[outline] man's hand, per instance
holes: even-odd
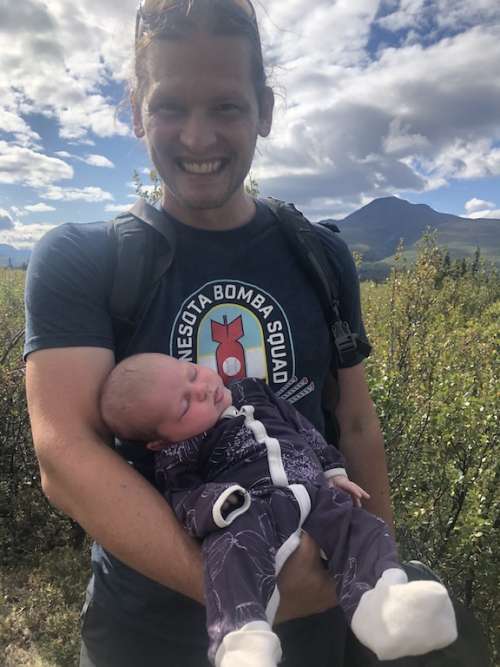
[[[329,575],[321,560],[319,547],[309,535],[304,532],[299,546],[286,562],[278,579],[278,585],[281,599],[275,623],[279,623],[289,620],[323,612],[337,605],[335,584]]]
[[[370,499],[370,495],[366,491],[343,475],[339,475],[328,478],[328,486],[338,488],[350,494],[356,507],[362,507],[362,499]]]

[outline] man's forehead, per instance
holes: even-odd
[[[251,48],[247,39],[243,37],[211,35],[203,33],[194,35],[190,38],[154,40],[150,47],[147,59],[150,76],[154,79],[160,79],[164,77],[174,78],[178,75],[195,77],[197,74],[205,76],[215,75],[229,77],[239,77],[243,74],[251,74]]]

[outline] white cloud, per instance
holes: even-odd
[[[10,210],[16,219],[19,219],[28,215],[27,211],[16,206],[12,206],[11,205]]]
[[[447,181],[452,178],[459,179],[477,179],[500,175],[500,148],[495,148],[492,141],[487,139],[480,139],[473,141],[466,141],[457,139],[434,157],[424,163],[427,167],[428,171],[443,178]]]
[[[58,224],[40,224],[40,223],[29,225],[15,223],[14,227],[6,231],[0,230],[0,243],[7,244],[19,249],[30,248],[43,236],[51,229]]]
[[[465,211],[469,214],[482,210],[495,208],[495,203],[476,198],[472,198],[465,203]]]
[[[111,160],[106,157],[102,155],[94,154],[89,154],[84,157],[78,155],[72,154],[66,151],[56,151],[55,154],[56,156],[64,158],[82,162],[95,167],[114,168],[115,166]]]
[[[0,230],[3,230],[12,228],[14,224],[11,216],[8,211],[4,209],[0,209]]]
[[[55,182],[65,179],[71,179],[74,173],[72,167],[60,159],[48,156],[28,148],[13,145],[0,140],[0,183],[11,184],[18,184],[38,188],[48,186]]]
[[[105,210],[106,212],[117,213],[121,213],[126,211],[130,209],[131,208],[131,204],[125,204],[121,205],[115,204],[109,204],[105,206]]]
[[[110,168],[114,168],[114,163],[104,156],[100,155],[93,154],[88,156],[84,159],[85,163],[86,163],[92,166],[99,167]]]
[[[264,191],[308,207],[314,201],[331,198],[361,202],[364,197],[377,197],[403,190],[423,191],[447,185],[451,179],[481,178],[500,174],[500,114],[500,69],[500,23],[474,27],[426,46],[419,44],[381,49],[376,59],[361,59],[349,67],[328,58],[327,50],[317,53],[311,42],[299,35],[297,48],[305,55],[291,67],[280,70],[280,82],[287,90],[286,104],[279,103],[271,138],[260,142],[256,174]],[[280,53],[276,42],[276,59],[286,61],[287,52],[284,47]],[[412,3],[405,3],[409,12]]]
[[[0,93],[5,89],[11,92],[10,101],[1,93],[3,111],[0,115],[0,124],[7,125],[19,134],[26,134],[26,140],[34,140],[22,116],[31,112],[40,113],[57,120],[60,126],[60,136],[69,139],[88,140],[87,134],[92,131],[99,137],[130,134],[129,128],[116,118],[115,101],[101,94],[101,87],[112,79],[124,80],[131,54],[134,3],[130,0],[119,3],[106,2],[104,7],[90,0],[77,4],[56,0],[46,3],[41,0],[24,0],[22,8],[12,3],[3,3],[0,7],[0,31],[3,46],[0,50]],[[123,25],[130,25],[130,30],[124,36]]]
[[[54,211],[56,210],[55,208],[44,203],[41,202],[34,205],[29,205],[25,206],[25,209],[30,212],[37,213],[41,213]]]
[[[500,220],[500,209],[491,210],[487,209],[485,210],[477,211],[467,217],[473,219],[496,219]]]
[[[40,136],[30,128],[28,124],[14,111],[6,107],[0,107],[0,132],[14,135],[13,143],[19,144],[24,146],[32,144],[39,144]]]
[[[468,0],[400,0],[392,7],[393,11],[378,20],[378,24],[387,30],[395,32],[409,30],[415,33],[424,33],[430,35],[439,30],[448,30],[457,31],[479,24],[494,23],[500,19],[500,8],[495,0],[476,0],[472,2]]]
[[[84,201],[90,203],[100,202],[113,200],[112,194],[101,189],[102,188],[90,186],[83,188],[65,188],[57,186],[52,186],[40,193],[41,199],[71,201]]]
[[[494,207],[496,203],[476,198],[472,198],[465,203],[465,217],[472,219],[482,219],[487,218],[496,219],[500,219],[500,209]]]

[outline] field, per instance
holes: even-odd
[[[365,324],[375,351],[367,363],[370,386],[385,433],[400,546],[404,558],[420,558],[435,568],[456,596],[475,613],[495,650],[495,630],[499,624],[498,581],[498,567],[492,555],[499,552],[498,521],[500,475],[498,467],[498,363],[499,279],[494,270],[472,260],[450,264],[430,236],[422,241],[414,266],[406,265],[404,258],[397,258],[391,275],[384,283],[362,283]],[[78,649],[78,615],[88,574],[88,543],[75,525],[50,508],[40,490],[37,467],[31,444],[23,387],[22,336],[23,319],[22,296],[24,272],[0,268],[0,440],[0,542],[2,546],[0,565],[0,664],[9,667],[68,667],[76,664]]]

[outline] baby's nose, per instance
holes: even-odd
[[[203,401],[207,399],[212,392],[213,394],[213,389],[205,382],[199,382],[194,389],[197,400]]]

